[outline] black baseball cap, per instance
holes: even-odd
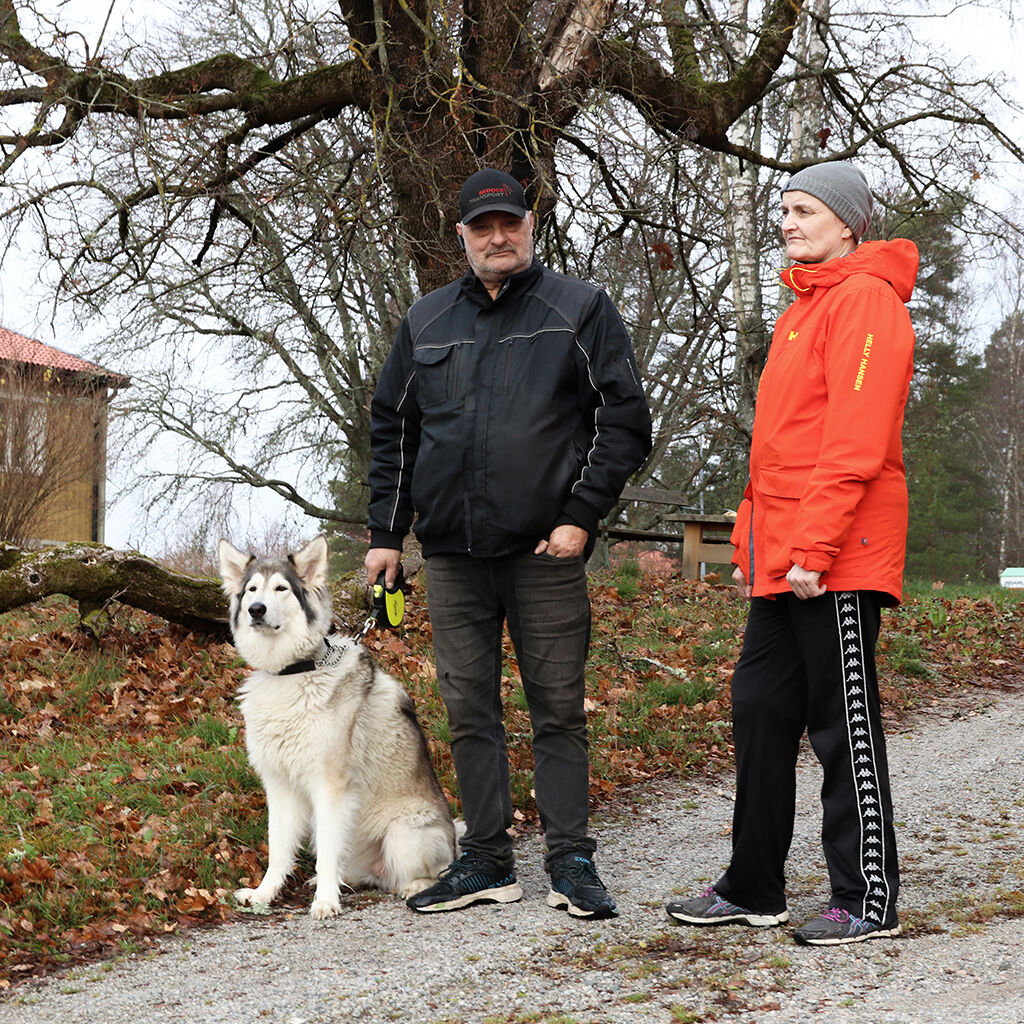
[[[522,185],[509,175],[496,169],[485,168],[471,175],[462,186],[459,196],[459,206],[462,223],[466,223],[483,213],[491,211],[505,211],[523,218],[527,212],[524,191]]]

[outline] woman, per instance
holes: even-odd
[[[873,200],[863,174],[850,163],[832,161],[799,171],[783,186],[781,231],[791,266],[780,275],[795,299],[778,320],[758,393],[750,459],[750,478],[733,533],[735,582],[752,604],[732,687],[737,786],[730,864],[724,875],[700,896],[666,905],[671,918],[696,925],[735,923],[764,927],[787,922],[784,866],[793,834],[797,750],[804,728],[824,770],[822,839],[832,892],[824,912],[794,932],[798,942],[827,946],[898,934],[898,867],[874,656],[882,608],[900,601],[907,521],[907,494],[900,435],[912,368],[914,334],[906,308],[917,275],[918,251],[909,240],[859,242],[870,221]]]

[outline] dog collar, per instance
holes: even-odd
[[[297,674],[314,670],[316,666],[313,660],[308,659],[296,662],[281,669],[277,674],[282,675]]]
[[[297,674],[312,671],[318,668],[333,666],[339,662],[347,649],[347,646],[338,646],[331,644],[328,638],[324,637],[322,642],[323,652],[321,656],[315,660],[307,659],[296,662],[281,669],[277,674],[282,675]]]

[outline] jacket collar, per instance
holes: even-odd
[[[522,295],[533,286],[543,273],[544,267],[535,257],[530,266],[519,272],[511,275],[503,282],[496,298],[492,300],[490,293],[472,270],[468,270],[462,279],[462,289],[464,294],[477,305],[486,306]]]
[[[798,297],[809,297],[817,289],[828,288],[855,274],[866,274],[888,282],[904,302],[910,301],[918,269],[919,257],[917,248],[913,242],[905,239],[892,240],[863,242],[849,255],[818,264],[796,264],[782,271],[780,276],[783,284],[793,290]]]

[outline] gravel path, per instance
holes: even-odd
[[[517,854],[525,899],[519,904],[428,916],[411,914],[393,898],[359,897],[332,923],[283,912],[168,941],[158,954],[88,967],[14,992],[0,1001],[0,1024],[323,1024],[348,1021],[496,1024],[653,1024],[713,1020],[763,1024],[816,1021],[826,1024],[1023,1024],[1024,1015],[1024,917],[1005,917],[1006,909],[1024,910],[1024,694],[983,691],[967,713],[939,703],[889,739],[897,829],[904,869],[901,914],[909,936],[828,950],[793,945],[788,930],[697,929],[668,922],[661,905],[673,893],[690,892],[717,875],[728,853],[730,777],[651,787],[641,803],[604,814],[593,825],[600,842],[598,866],[620,902],[619,919],[581,923],[546,907],[538,838],[521,839]],[[790,910],[797,924],[821,910],[827,890],[818,841],[817,766],[806,754],[802,763],[797,830],[790,862]]]

